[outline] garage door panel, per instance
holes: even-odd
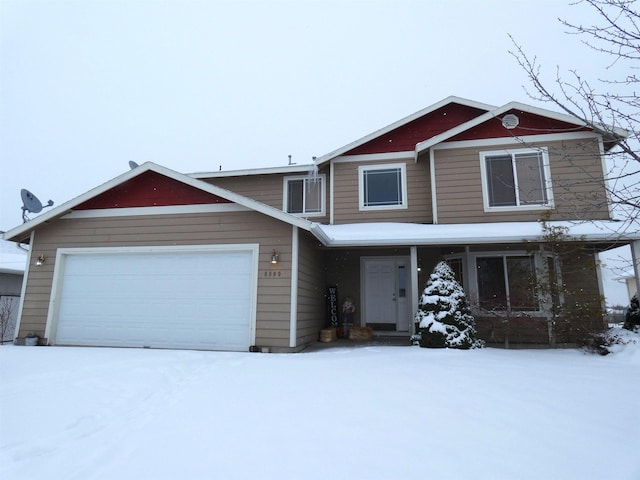
[[[180,348],[193,348],[246,351],[251,342],[253,304],[255,305],[253,252],[249,250],[236,252],[221,251],[205,252],[70,254],[66,258],[55,338],[58,344]]]

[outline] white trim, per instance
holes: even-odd
[[[406,163],[391,163],[389,164],[360,165],[358,168],[359,211],[394,210],[408,208],[406,169]],[[365,205],[364,182],[364,173],[369,171],[382,170],[386,170],[387,169],[399,169],[400,171],[401,202],[400,204],[386,205],[377,205],[371,206]]]
[[[318,174],[313,176],[307,175],[287,176],[283,177],[283,211],[295,216],[304,218],[319,217],[324,217],[326,214],[326,174]],[[306,182],[312,180],[320,180],[320,212],[304,212],[298,213],[288,212],[288,190],[290,181],[296,181],[298,180],[303,180],[303,209],[306,208],[306,198],[307,186]]]
[[[433,149],[430,149],[429,152],[430,179],[431,189],[432,211],[432,220],[433,224],[438,224],[438,210],[437,197],[436,178],[435,157],[435,153]]]
[[[330,171],[329,200],[329,224],[334,224],[334,195],[335,173],[334,160],[330,160]]]
[[[422,142],[416,144],[416,152],[420,152],[435,145],[445,141],[460,133],[464,132],[487,121],[494,119],[500,121],[499,116],[511,110],[517,110],[575,125],[578,128],[586,127],[591,128],[583,121],[573,116],[535,107],[517,102],[510,102],[500,107],[489,111],[453,128]],[[628,136],[628,133],[614,128],[615,133],[624,137]],[[600,134],[604,132],[595,132]]]
[[[630,246],[632,259],[635,284],[637,294],[640,295],[640,239],[639,239],[632,242]]]
[[[45,331],[46,338],[55,343],[55,339],[65,268],[66,258],[71,255],[104,255],[129,253],[138,254],[172,252],[184,253],[189,252],[251,252],[253,273],[251,281],[250,332],[250,345],[255,345],[256,329],[256,323],[259,257],[259,244],[249,243],[251,244],[229,244],[146,246],[58,248],[56,255],[56,261],[52,281],[52,285]]]
[[[290,332],[289,345],[292,349],[297,346],[297,308],[298,288],[299,248],[299,241],[298,228],[294,226],[292,228],[292,241],[291,264],[291,281],[290,304]]]
[[[602,137],[598,138],[598,144],[602,171],[603,175],[603,179],[605,190],[605,194],[607,201],[607,205],[609,216],[610,218],[614,218],[614,210],[612,201],[611,196],[611,191],[609,171],[606,162],[604,144]]]
[[[289,224],[297,226],[308,231],[311,227],[311,222],[299,217],[288,214],[278,209],[236,193],[174,171],[151,162],[147,162],[142,165],[123,174],[71,200],[49,210],[45,213],[3,234],[2,238],[10,240],[23,239],[18,237],[44,223],[69,213],[74,207],[148,171],[155,172],[182,183],[206,192],[226,199],[230,201]]]
[[[129,216],[164,215],[177,214],[206,213],[218,213],[250,211],[249,208],[233,203],[221,203],[217,204],[189,205],[148,207],[114,208],[107,209],[75,210],[65,215],[61,218],[70,219],[118,217]]]
[[[538,147],[536,148],[527,148],[484,151],[479,152],[480,159],[481,177],[483,199],[484,211],[488,213],[493,212],[536,210],[554,209],[554,203],[551,179],[550,165],[548,151],[547,147]],[[515,155],[530,154],[533,153],[537,154],[542,153],[542,158],[544,177],[544,187],[546,192],[547,202],[542,204],[530,204],[520,205],[517,173]],[[499,156],[510,155],[513,170],[515,198],[516,204],[508,206],[491,206],[489,199],[488,176],[486,170],[486,163],[487,157]]]
[[[464,224],[422,224],[383,222],[372,222],[353,224],[329,225],[314,223],[311,228],[311,232],[324,246],[339,247],[374,246],[455,245],[504,244],[542,241],[544,233],[539,222],[499,222]],[[558,221],[548,222],[549,227],[567,227],[569,239],[592,242],[628,242],[640,239],[640,225],[632,221],[593,220],[594,221]]]
[[[310,172],[314,171],[316,168],[316,164],[303,164],[299,165],[290,165],[278,167],[254,168],[224,171],[202,172],[198,172],[187,174],[188,176],[196,179],[213,178],[218,178],[239,176],[256,175],[285,174],[293,173]]]
[[[419,305],[419,297],[418,272],[418,268],[417,247],[414,245],[410,247],[410,266],[411,298],[411,312],[417,312]],[[415,322],[410,318],[409,332],[411,335],[415,334]]]
[[[14,333],[14,342],[18,338],[22,317],[26,293],[27,284],[30,271],[32,267],[32,248],[35,237],[35,231],[32,231],[30,235],[30,247],[27,253],[27,258],[26,267],[23,274],[23,278],[21,288],[21,293],[20,297],[18,310],[16,323]]]
[[[344,156],[340,156],[330,161],[333,163],[350,163],[359,162],[382,161],[415,159],[415,151],[400,151],[398,152],[393,152],[373,154],[350,155]]]
[[[591,132],[574,132],[576,133],[550,134],[525,136],[513,137],[514,136],[472,140],[465,140],[440,143],[429,148],[436,150],[458,149],[460,148],[477,147],[481,148],[485,147],[518,145],[524,147],[530,144],[546,143],[556,141],[580,140],[584,139],[601,138],[601,135]]]
[[[596,264],[596,274],[599,291],[599,295],[601,299],[601,308],[603,312],[606,312],[606,308],[607,304],[604,286],[602,267],[602,263],[600,260],[599,254],[595,253],[594,255],[594,260]]]
[[[506,301],[510,303],[510,297],[506,258],[513,257],[528,257],[533,259],[534,275],[539,275],[539,267],[542,257],[541,252],[528,252],[525,250],[512,250],[485,251],[471,252],[467,247],[464,253],[462,252],[449,255],[445,255],[444,259],[462,259],[463,268],[466,263],[469,272],[464,272],[465,277],[464,288],[467,295],[471,300],[472,308],[479,308],[480,306],[477,265],[477,258],[501,257],[503,260],[503,269],[505,284]],[[532,317],[546,317],[548,312],[546,307],[540,299],[537,299],[538,310],[517,310],[518,313],[525,313]],[[494,312],[500,314],[506,310],[497,310]]]

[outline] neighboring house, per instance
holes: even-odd
[[[633,269],[626,269],[621,275],[613,278],[613,280],[624,283],[627,289],[628,298],[631,299],[637,292],[637,285],[636,280],[635,273]]]
[[[640,235],[612,219],[604,179],[603,153],[614,147],[619,137],[605,137],[571,117],[518,103],[497,107],[451,97],[304,165],[184,175],[152,163],[144,164],[4,234],[6,239],[31,244],[18,337],[34,332],[52,345],[92,345],[294,352],[318,340],[319,331],[328,325],[327,287],[338,287],[338,309],[347,296],[355,301],[354,323],[371,327],[377,334],[410,336],[421,290],[435,264],[443,258],[452,266],[475,308],[479,335],[487,341],[536,344],[571,343],[604,326],[601,315],[578,314],[563,325],[550,321],[550,305],[578,303],[600,309],[602,289],[596,253],[639,240]],[[553,247],[542,243],[540,218],[546,214],[553,225],[566,227],[566,237],[583,247],[579,254],[558,258]],[[569,288],[552,299],[531,287],[533,279],[556,278]]]
[[[12,341],[14,337],[24,273],[26,265],[27,255],[25,251],[18,248],[16,244],[4,241],[0,241],[0,341],[5,342]]]

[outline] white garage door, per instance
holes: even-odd
[[[226,249],[186,251],[171,249],[147,252],[70,253],[61,256],[59,306],[54,336],[56,345],[120,346],[133,347],[200,349],[247,351],[252,342],[255,302],[255,283],[254,250],[230,250]]]

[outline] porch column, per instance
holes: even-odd
[[[418,309],[419,297],[418,272],[417,246],[410,246],[410,263],[411,285],[411,319],[409,329],[411,335],[415,334],[415,323],[413,320],[413,316]]]
[[[634,274],[636,287],[636,291],[640,294],[640,279],[639,275],[640,269],[640,240],[636,240],[631,243],[631,250],[634,269]]]

